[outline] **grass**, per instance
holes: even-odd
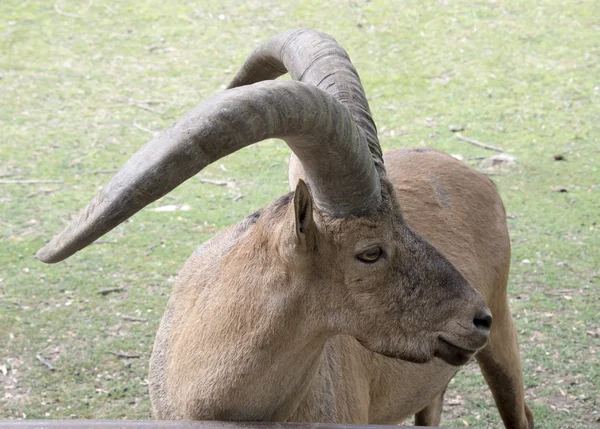
[[[192,250],[219,229],[238,220],[286,191],[287,148],[279,142],[264,142],[225,159],[201,173],[202,177],[235,182],[234,188],[204,184],[194,178],[68,261],[49,267],[34,259],[33,253],[64,226],[123,162],[151,136],[148,130],[160,130],[198,102],[220,91],[253,48],[272,35],[300,25],[331,33],[346,47],[361,75],[385,148],[425,145],[461,155],[473,165],[493,153],[458,140],[448,126],[464,125],[463,135],[503,148],[516,159],[515,167],[491,171],[507,206],[513,249],[510,291],[513,311],[520,337],[527,399],[541,428],[586,428],[599,424],[600,210],[600,3],[593,0],[524,2],[516,1],[330,1],[302,0],[295,2],[210,0],[173,3],[146,1],[45,2],[6,0],[0,3],[0,180],[55,180],[59,183],[0,183],[0,381],[0,419],[51,418],[143,419],[151,417],[146,378],[153,339],[175,275]],[[500,419],[476,365],[468,365],[451,383],[444,415],[446,426],[501,427]],[[189,204],[189,211],[155,212],[152,207]],[[97,293],[104,288],[124,288],[106,295]],[[111,353],[136,354],[139,358],[126,359]],[[557,153],[564,154],[565,161],[554,161]]]

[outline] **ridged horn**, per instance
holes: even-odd
[[[289,71],[292,79],[313,85],[330,94],[348,108],[357,124],[364,132],[369,149],[379,172],[385,172],[382,153],[377,136],[377,130],[371,114],[366,96],[357,71],[352,64],[346,51],[329,35],[305,28],[299,28],[275,36],[256,49],[247,59],[227,88],[234,88],[266,80],[273,80]]]
[[[368,149],[364,144],[364,133],[355,123],[349,111],[328,94],[313,86],[298,82],[283,82],[265,82],[225,91],[197,106],[134,154],[65,230],[38,251],[37,257],[44,262],[53,263],[60,261],[85,247],[130,217],[144,207],[167,193],[211,163],[246,146],[268,138],[282,138],[302,162],[317,206],[334,216],[359,215],[379,206],[381,199],[380,182]]]

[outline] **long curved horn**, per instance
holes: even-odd
[[[346,51],[329,35],[305,28],[299,28],[275,36],[256,49],[247,59],[227,88],[233,88],[266,80],[273,80],[289,71],[292,79],[311,84],[329,93],[349,109],[358,126],[364,131],[367,143],[377,168],[381,173],[385,172],[382,154],[378,139],[376,126],[372,118],[367,99],[358,74]]]
[[[334,216],[364,213],[379,206],[381,199],[380,182],[369,152],[363,143],[364,136],[347,109],[329,95],[313,86],[297,81],[259,83],[225,91],[197,106],[134,154],[68,227],[36,253],[39,259],[48,263],[58,262],[87,246],[144,207],[167,193],[211,163],[248,145],[269,138],[282,138],[303,163],[316,205]]]

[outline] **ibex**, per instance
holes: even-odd
[[[427,148],[397,149],[382,155],[374,123],[360,79],[346,52],[332,37],[307,29],[297,29],[274,37],[253,52],[226,90],[197,106],[136,153],[65,230],[37,253],[42,262],[54,263],[69,257],[218,159],[267,137],[283,139],[293,152],[290,167],[291,192],[216,235],[192,254],[180,273],[158,331],[150,363],[150,395],[155,416],[160,419],[249,420],[388,424],[400,422],[415,413],[417,425],[439,425],[444,391],[459,367],[475,356],[492,391],[506,428],[533,428],[533,418],[524,398],[518,343],[507,300],[510,247],[503,204],[493,184],[486,177],[448,155]],[[272,82],[289,71],[292,81]]]

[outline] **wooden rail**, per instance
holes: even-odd
[[[0,420],[0,429],[26,429],[30,428],[41,429],[162,429],[408,429],[408,427],[402,426],[364,425],[314,423],[282,423],[260,422],[224,422],[202,421],[169,421],[99,420],[5,420]]]

